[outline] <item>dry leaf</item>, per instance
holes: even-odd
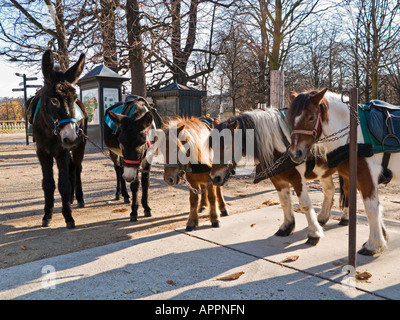
[[[246,197],[248,196],[245,194],[237,194],[234,196],[243,197],[243,198]]]
[[[262,203],[268,206],[273,206],[281,204],[279,202],[275,202],[268,200]]]
[[[133,293],[133,290],[132,289],[128,289],[124,291],[125,294],[129,294]]]
[[[115,209],[111,211],[113,212],[125,212],[129,210],[125,208],[119,208],[121,209]]]
[[[368,272],[364,271],[366,272],[359,273],[361,272],[356,272],[355,278],[358,280],[367,280],[372,277],[372,274]]]
[[[23,250],[27,250],[27,247],[25,245],[21,245],[21,249]]]
[[[250,227],[253,227],[257,224],[253,223],[255,224],[251,224]]]
[[[166,282],[171,285],[176,286],[176,283],[175,282],[171,280],[167,280]]]
[[[400,201],[391,200],[392,203],[400,204]]]
[[[241,271],[239,272],[233,273],[229,275],[218,278],[215,280],[221,280],[226,281],[235,280],[239,278],[240,276],[244,274],[245,273]]]
[[[295,256],[290,256],[286,258],[279,263],[282,263],[293,262],[299,259],[299,256],[297,256],[293,255]]]

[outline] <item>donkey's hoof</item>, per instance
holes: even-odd
[[[125,204],[129,204],[130,202],[130,198],[128,197],[124,197],[124,202]]]
[[[200,207],[199,212],[200,213],[202,213],[206,211],[206,207]]]
[[[71,222],[67,222],[66,225],[67,229],[71,229],[75,228],[75,222],[73,221],[69,221]]]
[[[344,218],[341,218],[338,224],[342,226],[348,226],[349,222],[349,220]]]
[[[137,222],[138,220],[137,221],[137,216],[135,216],[131,215],[130,217],[130,221],[133,222]]]
[[[42,227],[49,227],[50,225],[51,220],[49,219],[47,220],[43,219],[42,222]]]
[[[194,231],[196,228],[196,226],[186,226],[186,231],[191,232],[189,231]]]
[[[307,241],[306,242],[307,245],[313,246],[317,245],[320,239],[319,237],[311,237],[309,236]]]
[[[143,211],[145,212],[145,217],[151,217],[152,216],[151,211],[149,208],[148,210]]]
[[[221,211],[221,216],[229,216],[229,214],[228,210],[225,210]]]
[[[215,228],[219,228],[220,227],[220,223],[218,222],[212,222],[212,227]]]
[[[78,208],[84,208],[85,204],[84,201],[80,201],[82,202],[78,202]]]
[[[117,194],[113,200],[114,201],[118,201],[120,198],[121,197]]]
[[[358,252],[358,254],[366,256],[372,256],[376,253],[375,252],[368,249],[367,249],[363,246]]]

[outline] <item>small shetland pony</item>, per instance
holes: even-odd
[[[210,130],[207,125],[198,118],[192,117],[190,118],[178,118],[170,122],[167,128],[163,130],[163,134],[159,138],[159,142],[164,158],[164,180],[169,186],[177,185],[183,178],[190,190],[190,211],[186,227],[186,231],[193,231],[198,225],[198,212],[203,210],[208,200],[210,207],[210,218],[212,227],[220,227],[220,216],[216,205],[223,216],[227,216],[228,212],[227,207],[222,194],[222,187],[213,185],[210,180],[211,158],[208,142]],[[201,194],[200,209],[199,206],[199,195]]]
[[[138,98],[128,102],[128,107],[134,108],[132,113],[128,115],[120,114],[111,111],[116,107],[124,103],[118,103],[107,110],[107,114],[119,129],[114,131],[106,123],[104,126],[104,140],[106,145],[110,151],[110,157],[113,162],[117,178],[117,182],[116,201],[119,197],[120,191],[124,197],[125,203],[129,203],[129,197],[126,186],[125,181],[130,183],[130,188],[132,192],[132,200],[130,217],[130,221],[134,222],[137,221],[138,212],[138,194],[140,182],[138,176],[138,171],[142,169],[141,181],[142,185],[142,197],[141,202],[145,213],[145,217],[151,217],[151,209],[148,203],[148,193],[150,182],[150,175],[151,163],[147,162],[146,155],[147,151],[152,146],[147,131],[153,126],[153,116],[146,106],[147,102],[143,97],[134,96]]]
[[[55,158],[59,172],[58,187],[62,200],[62,213],[65,219],[67,228],[75,228],[75,223],[71,213],[71,207],[75,190],[79,208],[84,206],[81,178],[82,164],[86,141],[82,133],[86,134],[87,126],[87,117],[85,106],[77,98],[76,92],[72,85],[77,81],[83,69],[85,57],[83,53],[77,62],[64,73],[54,67],[53,55],[50,49],[44,52],[42,60],[42,70],[44,78],[44,87],[39,91],[38,95],[28,100],[27,109],[31,115],[30,120],[32,124],[33,138],[36,143],[37,154],[42,170],[43,178],[42,185],[45,199],[44,216],[42,222],[43,227],[49,226],[53,213],[55,184],[53,176],[53,158]]]
[[[221,186],[228,180],[231,172],[235,167],[241,156],[253,157],[256,163],[256,182],[269,177],[277,191],[284,214],[284,221],[276,233],[277,236],[288,236],[293,232],[295,225],[290,193],[290,185],[292,185],[298,197],[301,208],[306,215],[308,223],[308,237],[307,244],[316,245],[323,234],[322,226],[329,220],[335,190],[331,175],[336,171],[327,167],[326,160],[322,153],[315,152],[315,168],[307,170],[306,163],[299,165],[292,162],[288,158],[271,173],[267,169],[272,167],[286,151],[290,140],[289,128],[283,116],[278,109],[272,108],[265,111],[258,110],[244,113],[219,124],[214,130],[221,132],[227,129],[230,136],[234,135],[235,131],[241,130],[241,152],[235,153],[235,146],[239,145],[232,139],[232,146],[224,143],[224,139],[220,135],[219,150],[214,150],[214,155],[220,155],[214,158],[210,177],[214,184]],[[317,216],[307,191],[306,179],[320,179],[323,188],[324,198],[320,214]],[[224,151],[227,147],[231,149],[233,156],[239,154],[238,158],[224,159]],[[246,154],[246,146],[249,142],[254,145],[254,154]],[[210,142],[210,146],[215,149],[219,146],[214,142]],[[268,173],[265,177],[257,178],[264,172]],[[341,225],[345,223],[347,217],[342,217]]]
[[[289,150],[291,158],[296,162],[301,162],[315,141],[321,137],[333,135],[349,125],[350,117],[348,105],[342,102],[340,95],[325,90],[301,93],[291,92],[291,103],[288,114],[289,120],[293,127],[292,142]],[[357,253],[364,255],[373,255],[383,251],[387,245],[387,236],[383,221],[383,210],[379,202],[378,191],[378,179],[382,169],[382,152],[369,157],[359,157],[357,161],[357,188],[361,193],[369,223],[370,231],[368,240]],[[329,153],[347,144],[348,135],[334,139],[328,139],[321,142],[326,148]],[[392,171],[393,180],[399,180],[400,176],[400,153],[393,153],[387,168]],[[344,185],[347,190],[350,169],[348,160],[338,164],[337,170],[344,179]],[[364,138],[360,126],[358,126],[358,143],[364,143]]]

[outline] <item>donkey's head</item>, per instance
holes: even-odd
[[[118,137],[119,142],[119,146],[122,152],[124,171],[123,178],[128,182],[133,182],[137,177],[137,172],[140,165],[145,156],[145,153],[148,147],[151,146],[147,132],[153,122],[153,116],[151,111],[147,111],[142,117],[136,119],[109,111],[109,116],[121,130],[121,131]]]
[[[83,52],[79,57],[78,61],[65,72],[61,71],[59,67],[54,67],[53,52],[49,49],[45,51],[42,60],[42,70],[45,84],[42,91],[42,103],[45,107],[47,112],[51,117],[51,121],[53,121],[54,133],[60,137],[63,147],[70,149],[78,140],[78,125],[75,120],[76,118],[75,104],[77,99],[77,95],[75,89],[72,84],[76,83],[83,70],[85,58]]]

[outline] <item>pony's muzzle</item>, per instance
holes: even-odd
[[[230,174],[228,169],[227,167],[223,167],[216,170],[217,171],[212,170],[210,174],[210,179],[214,186],[223,186],[228,179]]]
[[[292,150],[292,148],[290,148],[289,151],[289,155],[293,162],[298,163],[298,164],[302,163],[306,160],[307,154],[307,150],[306,150],[303,148],[299,148]]]

